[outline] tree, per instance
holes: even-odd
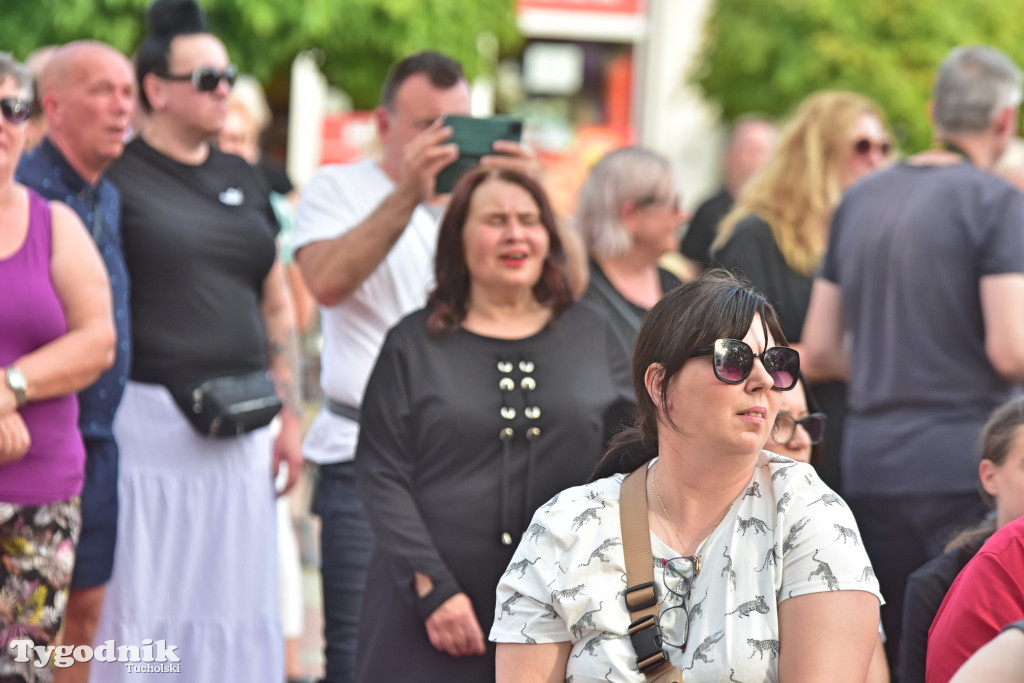
[[[324,69],[329,81],[350,93],[357,107],[370,108],[377,104],[380,86],[389,65],[402,56],[421,49],[437,49],[459,60],[471,78],[487,66],[478,59],[477,39],[484,32],[495,35],[501,51],[515,50],[521,40],[516,25],[514,0],[489,0],[483,3],[460,0],[232,0],[199,0],[207,13],[210,27],[224,42],[232,59],[242,71],[253,73],[265,83],[287,71],[293,57],[305,49],[319,49],[324,55]],[[23,59],[36,47],[87,38],[105,41],[131,55],[145,33],[144,14],[151,0],[5,0],[0,23],[0,47]]]
[[[715,0],[705,35],[702,65],[694,77],[710,100],[720,105],[723,117],[728,120],[751,110],[779,116],[791,112],[803,97],[819,89],[849,89],[870,96],[881,105],[906,150],[914,152],[926,147],[932,134],[925,109],[938,65],[952,46],[985,43],[1007,52],[1018,64],[1024,63],[1024,45],[1019,41],[1018,26],[1024,11],[1024,0],[929,0]]]

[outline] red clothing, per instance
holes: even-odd
[[[991,537],[957,577],[948,592],[929,631],[926,671],[926,683],[946,683],[972,654],[997,635],[1006,625],[1024,618],[1024,516],[1006,525]]]

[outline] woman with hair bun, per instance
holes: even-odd
[[[265,191],[250,164],[209,144],[224,124],[227,98],[236,73],[220,40],[207,30],[203,13],[193,0],[157,0],[148,10],[149,31],[136,53],[139,100],[148,114],[144,128],[108,173],[122,191],[125,258],[132,281],[133,365],[114,428],[121,450],[117,550],[97,640],[138,647],[160,639],[180,660],[181,672],[190,683],[283,679],[282,640],[277,599],[273,473],[282,460],[289,462],[289,487],[301,469],[300,408],[293,314],[275,244],[277,225]],[[124,663],[92,663],[93,680],[108,683],[136,678]],[[259,404],[232,424],[231,418],[215,417],[210,404],[242,408]],[[280,405],[280,432],[273,441],[267,424]]]

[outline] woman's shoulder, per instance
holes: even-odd
[[[757,214],[751,213],[738,221],[734,227],[732,239],[742,238],[740,239],[772,238],[770,225]]]
[[[619,493],[624,474],[616,474],[596,481],[562,490],[537,509],[534,518],[534,523],[539,523],[557,535],[564,533],[574,535],[591,522],[602,522],[614,513],[616,524],[618,521]]]
[[[424,307],[413,311],[402,318],[387,332],[384,345],[388,347],[412,343],[420,340],[424,340],[428,338],[426,323],[430,311]]]
[[[839,506],[846,509],[846,503],[821,480],[816,471],[810,464],[799,462],[763,449],[758,458],[753,486],[757,487],[759,493],[765,496],[775,504],[779,512],[783,512],[788,505],[799,497],[807,505],[814,504],[829,507]]]

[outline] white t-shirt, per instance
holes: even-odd
[[[381,264],[346,300],[334,306],[320,308],[323,337],[321,384],[326,396],[341,403],[359,407],[370,374],[387,331],[407,314],[424,306],[434,280],[433,273],[439,220],[421,204],[415,210],[408,226]],[[295,219],[295,250],[314,242],[332,239],[354,228],[378,207],[382,200],[394,190],[394,183],[374,160],[365,160],[351,164],[326,166],[318,171],[303,190]],[[315,419],[304,442],[304,457],[318,464],[352,460],[358,437],[358,424],[329,412],[325,407]]]
[[[811,467],[762,450],[751,481],[699,552],[704,565],[687,592],[687,562],[651,533],[655,583],[658,595],[666,650],[687,681],[776,681],[779,649],[778,604],[789,597],[830,590],[865,590],[881,598],[874,572],[863,546],[853,516],[845,503],[822,482]],[[577,683],[596,681],[643,682],[627,632],[631,620],[623,599],[626,582],[619,509],[621,474],[564,491],[538,509],[498,587],[491,641],[517,643],[572,642],[565,680]]]

